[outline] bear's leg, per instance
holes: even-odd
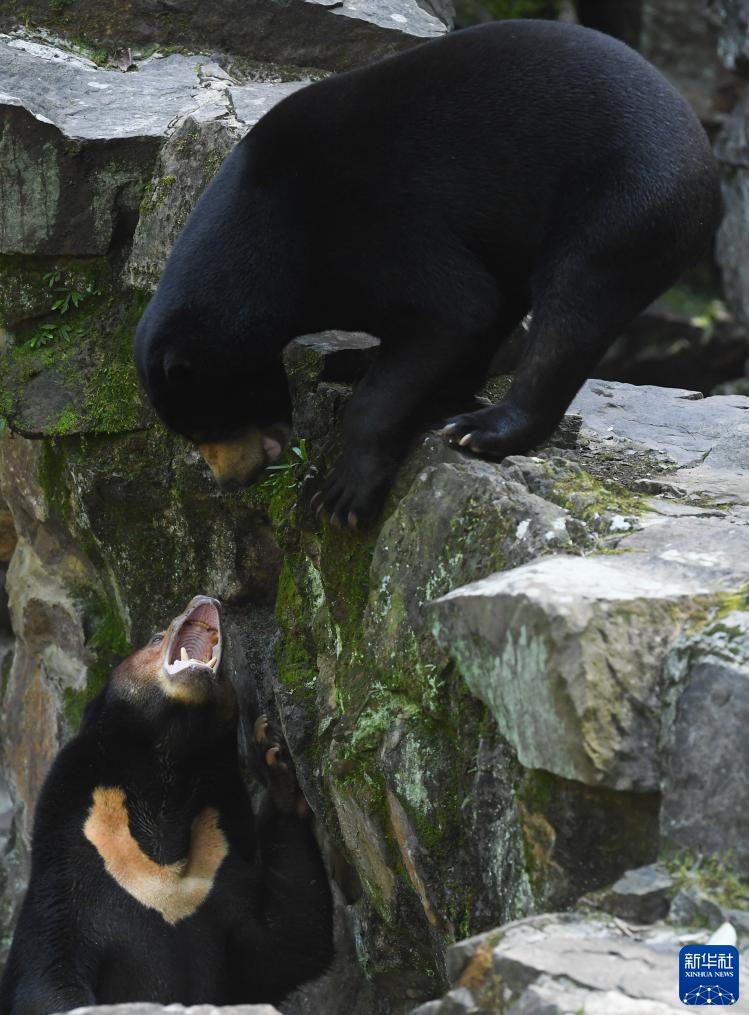
[[[501,459],[509,455],[526,453],[551,435],[578,391],[612,342],[628,323],[679,276],[682,265],[675,265],[666,258],[647,263],[647,255],[641,252],[641,262],[636,264],[631,251],[621,257],[621,268],[600,268],[600,259],[593,256],[561,259],[564,269],[550,275],[534,289],[533,312],[524,350],[508,393],[497,405],[452,417],[442,431],[452,443],[477,453]],[[616,255],[606,257],[605,263],[616,263]]]
[[[312,826],[311,811],[298,785],[292,762],[281,736],[262,715],[255,724],[254,749],[262,766],[268,793],[258,818],[258,834],[262,868],[262,906],[261,923],[265,931],[255,943],[262,951],[253,967],[252,997],[276,1003],[298,985],[323,973],[331,963],[333,956],[332,899],[326,872]]]
[[[377,359],[353,393],[346,408],[343,421],[344,451],[311,504],[319,510],[325,509],[334,525],[365,526],[377,515],[414,436],[426,425],[442,420],[458,404],[471,404],[472,397],[482,384],[496,348],[522,318],[525,308],[518,306],[496,311],[498,292],[493,290],[494,307],[487,303],[485,316],[476,315],[475,303],[471,313],[452,315],[449,323],[428,318],[411,322],[404,334],[385,336]]]

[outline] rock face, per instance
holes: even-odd
[[[662,925],[643,932],[606,917],[584,918],[576,914],[532,917],[462,942],[448,949],[448,972],[453,988],[443,999],[416,1008],[411,1015],[482,1015],[499,1011],[515,1015],[560,1015],[582,1011],[589,1015],[669,1015],[684,1010],[676,989],[679,950],[684,941],[671,929]],[[749,1003],[742,997],[733,1011],[749,1011]]]
[[[63,5],[51,6],[44,0],[31,0],[21,11],[7,4],[0,13],[0,30],[10,30],[21,24],[50,29],[62,35],[73,34],[105,55],[122,48],[179,47],[192,52],[208,47],[258,60],[299,67],[314,67],[340,71],[390,55],[421,40],[441,35],[452,20],[452,4],[443,2],[423,8],[413,0],[347,0],[331,3],[326,0],[295,0],[281,5],[269,0],[217,0],[209,5],[192,0],[178,0],[165,6],[156,0],[139,0],[126,4],[102,4],[94,0],[73,0]]]
[[[238,84],[207,56],[154,56],[139,63],[132,74],[99,67],[90,60],[22,37],[0,36],[0,59],[2,63],[0,114],[3,116],[1,162],[7,169],[0,212],[0,253],[74,255],[88,258],[107,254],[119,230],[133,233],[141,202],[154,171],[157,154],[167,133],[173,134],[172,159],[168,153],[157,178],[158,186],[148,190],[146,212],[161,202],[177,179],[176,170],[185,170],[196,147],[201,150],[203,174],[196,181],[179,172],[180,187],[188,188],[189,207],[219,166],[222,158],[246,129],[281,98],[306,82]],[[224,146],[200,137],[200,130],[234,130]],[[171,246],[176,235],[174,227],[163,241]],[[173,134],[174,121],[180,121],[181,129]]]
[[[738,811],[729,819],[711,821],[707,815],[730,814],[739,785],[744,780],[749,762],[749,748],[745,734],[749,703],[749,613],[742,611],[729,612],[696,636],[683,638],[669,661],[667,674],[677,692],[672,713],[667,718],[664,742],[669,759],[663,777],[662,831],[666,837],[682,846],[716,854],[731,852],[740,871],[749,873],[749,829],[744,811]]]
[[[164,1007],[160,1005],[142,1004],[108,1005],[74,1009],[76,1015],[159,1015],[159,1013],[173,1013],[173,1015],[278,1015],[278,1009],[269,1005],[250,1005],[217,1007],[210,1005],[202,1005],[187,1007],[175,1004]]]
[[[748,100],[745,96],[735,107],[717,139],[715,150],[722,169],[725,216],[717,237],[716,258],[721,270],[727,306],[738,322],[745,327],[749,318],[749,304],[747,300],[747,278],[745,273],[748,209],[747,200],[747,165],[749,165],[746,142],[746,121],[749,114]],[[709,0],[707,7],[719,33],[719,52],[725,67],[744,78],[749,77],[749,7],[744,0]]]
[[[749,4],[744,0],[707,0],[706,6],[719,33],[719,54],[725,66],[745,76],[749,76]]]
[[[705,4],[700,0],[644,0],[640,43],[638,47],[645,57],[661,69],[678,90],[688,99],[703,122],[713,127],[719,124],[734,98],[730,75],[718,57],[718,28],[705,17]],[[728,64],[728,70],[736,69]]]

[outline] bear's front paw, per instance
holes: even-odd
[[[379,514],[397,469],[397,464],[390,460],[369,455],[362,455],[356,458],[345,456],[338,462],[311,497],[310,505],[318,517],[325,514],[334,527],[347,526],[353,530],[368,527]]]
[[[545,419],[505,402],[451,418],[440,432],[447,438],[450,444],[481,455],[486,455],[499,459],[515,454],[524,454],[546,439],[553,430],[556,421]]]
[[[275,806],[281,812],[306,817],[311,813],[309,806],[298,784],[293,764],[282,736],[270,722],[267,716],[263,715],[256,720],[254,727],[253,746],[256,758],[256,766]]]

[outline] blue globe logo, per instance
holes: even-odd
[[[681,999],[686,1005],[732,1005],[736,1003],[737,997],[730,991],[726,990],[718,985],[708,986],[702,985],[690,991]]]

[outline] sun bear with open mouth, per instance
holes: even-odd
[[[240,774],[237,747],[237,704],[232,686],[221,670],[223,642],[218,601],[198,595],[167,629],[122,662],[112,673],[103,691],[87,707],[79,734],[62,749],[50,771],[38,803],[33,837],[31,878],[0,989],[2,1015],[45,1015],[87,1005],[135,1001],[228,1004],[278,1002],[299,984],[324,972],[333,957],[330,889],[305,802],[283,743],[263,716],[254,724],[254,753],[268,791],[257,816]]]

